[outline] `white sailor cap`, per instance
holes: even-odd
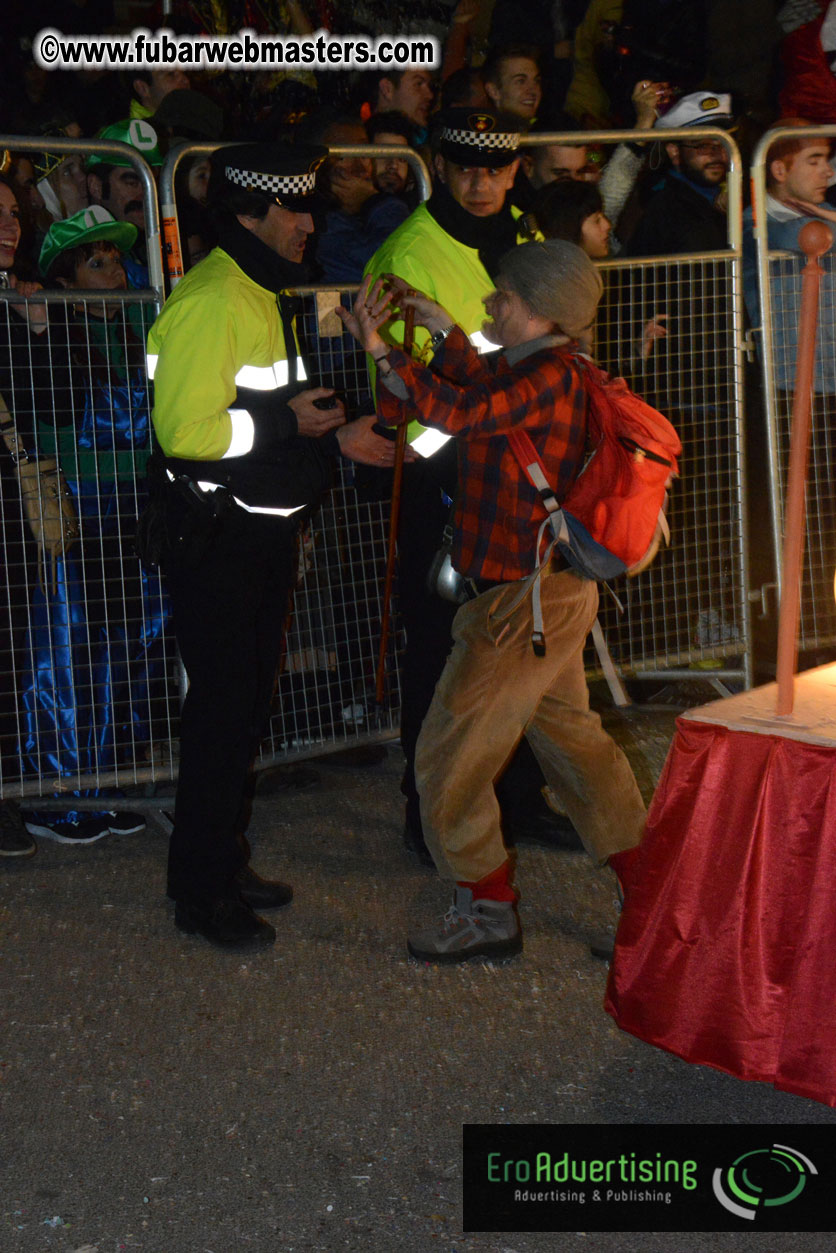
[[[656,129],[673,129],[682,127],[717,126],[727,130],[732,129],[734,121],[731,94],[702,91],[683,96],[665,113],[659,117],[656,123]]]

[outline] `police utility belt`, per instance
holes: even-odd
[[[193,500],[198,506],[205,509],[215,517],[219,517],[228,512],[233,506],[237,506],[249,513],[288,518],[304,509],[304,505],[287,508],[249,505],[234,494],[227,486],[204,480],[197,480],[187,475],[174,473],[168,465],[165,472],[170,483],[189,499]]]

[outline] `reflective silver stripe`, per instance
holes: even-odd
[[[236,386],[263,391],[275,390],[288,385],[289,379],[289,369],[287,361],[277,361],[271,366],[262,367],[252,366],[243,366],[235,376]],[[158,354],[146,353],[146,367],[148,380],[153,381],[158,361]],[[297,377],[299,381],[307,381],[308,377],[301,358],[297,358]]]
[[[257,507],[248,505],[237,497],[232,496],[236,503],[247,512],[288,517],[306,506],[301,506],[285,509],[274,507]],[[197,487],[204,491],[211,492],[216,491],[221,485],[215,483],[204,481],[197,481]]]
[[[264,507],[258,507],[250,506],[246,504],[238,498],[234,497],[236,503],[246,511],[252,513],[274,515],[288,517],[306,506],[299,506],[287,509]]]
[[[276,361],[272,366],[243,366],[237,373],[235,377],[236,386],[261,391],[270,391],[287,386],[289,379],[289,369],[287,360]],[[301,367],[301,362],[297,362],[299,367],[298,377],[303,380],[307,377]]]
[[[410,447],[424,457],[430,457],[440,449],[452,436],[444,432],[433,429],[425,429],[414,440],[410,441]]]
[[[248,411],[244,409],[229,409],[229,415],[232,421],[232,434],[229,446],[222,459],[241,456],[250,452],[254,442],[254,420]]]

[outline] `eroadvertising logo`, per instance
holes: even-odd
[[[819,1174],[812,1161],[797,1149],[775,1143],[771,1147],[756,1149],[742,1154],[725,1170],[718,1168],[714,1171],[712,1183],[715,1196],[728,1211],[747,1220],[754,1220],[760,1206],[771,1207],[784,1206],[796,1200],[803,1192],[809,1176]]]
[[[464,1230],[469,1231],[788,1231],[832,1231],[836,1224],[836,1127],[798,1124],[778,1126],[635,1124],[602,1125],[542,1124],[522,1125],[468,1124],[463,1131],[463,1176]]]

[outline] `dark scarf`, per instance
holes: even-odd
[[[265,244],[252,232],[243,227],[234,216],[224,215],[218,229],[219,245],[253,281],[268,290],[278,293],[286,289],[301,285],[309,281],[309,271],[305,262],[295,263],[284,259]]]
[[[286,294],[286,289],[302,285],[310,281],[310,271],[306,262],[294,263],[282,257],[239,223],[236,217],[225,214],[218,225],[218,245],[231,257],[247,276],[260,286],[276,294],[289,362],[294,362],[296,355],[292,323],[301,303]]]
[[[481,217],[473,215],[456,202],[444,184],[438,181],[427,203],[427,210],[437,223],[449,234],[464,245],[478,250],[480,260],[493,280],[497,275],[501,258],[517,244],[517,225],[507,201],[499,213],[486,217]]]

